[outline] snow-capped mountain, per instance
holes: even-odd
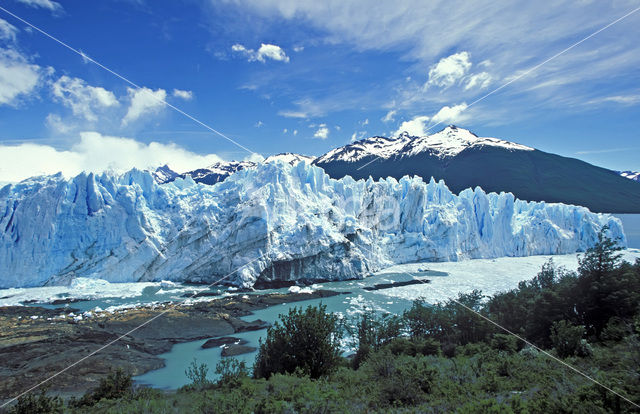
[[[300,162],[304,161],[310,164],[316,159],[316,157],[298,154],[292,153],[281,153],[274,155],[270,156],[265,159],[264,162],[273,162],[277,160],[280,160],[287,163],[291,165],[295,165]]]
[[[449,188],[455,193],[478,186],[489,192],[509,191],[522,200],[557,202],[586,206],[593,211],[617,213],[640,213],[640,191],[635,183],[624,179],[614,172],[579,160],[548,153],[516,143],[495,138],[482,138],[465,129],[449,125],[437,134],[421,137],[414,137],[404,133],[397,138],[374,137],[361,140],[333,150],[315,160],[314,164],[320,166],[333,178],[341,178],[348,175],[356,179],[372,177],[376,179],[390,176],[399,179],[406,175],[412,176],[417,175],[428,181],[432,177],[445,180]]]
[[[157,168],[152,174],[155,180],[160,184],[161,184],[173,181],[181,175],[173,170],[167,165],[165,165]]]
[[[216,185],[199,184],[189,177],[160,185],[149,171],[132,170],[122,175],[83,173],[69,180],[59,175],[37,177],[0,189],[0,288],[62,283],[76,277],[100,278],[113,282],[164,280],[211,282],[224,278],[224,282],[249,287],[258,282],[304,279],[308,281],[356,278],[393,263],[566,253],[584,250],[595,243],[599,229],[608,224],[610,236],[626,244],[620,221],[612,216],[592,213],[583,207],[519,201],[511,193],[489,194],[478,188],[455,195],[441,182],[411,178],[374,180],[332,179],[321,169],[306,163],[290,164],[277,160],[238,171]]]
[[[232,174],[238,171],[249,168],[255,168],[259,163],[248,161],[221,161],[204,168],[197,169],[180,174],[172,170],[166,165],[158,168],[152,173],[157,182],[161,184],[173,181],[179,177],[184,179],[188,174],[196,182],[211,185],[222,181]],[[274,162],[278,160],[294,165],[302,161],[305,161],[310,164],[315,160],[315,157],[291,153],[282,153],[267,157],[263,162]]]
[[[350,162],[356,162],[373,156],[383,159],[398,157],[409,157],[424,153],[440,158],[454,157],[466,149],[477,147],[489,146],[503,148],[509,150],[533,151],[534,149],[523,145],[495,138],[482,138],[467,130],[451,125],[434,134],[420,137],[410,135],[405,132],[396,138],[374,137],[361,140],[349,145],[335,149],[318,158],[316,164],[323,164],[337,161]]]
[[[196,182],[210,185],[215,184],[224,180],[230,175],[238,171],[248,168],[254,168],[257,164],[250,161],[219,161],[207,167],[186,172],[180,175],[181,178],[186,178],[187,174]]]
[[[623,177],[636,181],[640,181],[640,172],[636,171],[622,171],[618,173]]]

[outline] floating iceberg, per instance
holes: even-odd
[[[60,175],[37,177],[0,189],[0,288],[69,284],[75,278],[103,279],[112,282],[164,281],[216,282],[245,287],[276,281],[314,281],[359,278],[388,265],[424,261],[454,261],[463,259],[581,252],[593,245],[602,226],[609,225],[609,236],[626,245],[620,221],[612,216],[592,213],[583,207],[516,200],[511,193],[487,194],[479,188],[454,195],[443,182],[424,182],[420,177],[379,180],[331,179],[322,169],[303,162],[293,165],[276,160],[234,173],[223,182],[210,186],[195,183],[190,177],[159,185],[151,173],[134,169],[122,175],[83,173],[69,180]]]

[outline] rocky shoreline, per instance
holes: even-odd
[[[157,355],[170,351],[174,344],[202,339],[228,336],[236,333],[267,328],[269,323],[259,320],[248,322],[239,318],[249,315],[256,310],[283,303],[303,301],[337,295],[343,293],[325,290],[318,290],[310,293],[299,293],[252,295],[236,295],[193,304],[169,303],[95,314],[90,318],[80,318],[72,307],[50,309],[41,307],[21,306],[0,307],[0,360],[4,361],[0,369],[0,401],[6,401],[104,346],[112,341],[116,342],[57,376],[46,384],[50,391],[63,395],[78,395],[95,386],[110,370],[122,368],[136,376],[164,366],[164,360]],[[129,331],[154,318],[155,319],[133,332]]]

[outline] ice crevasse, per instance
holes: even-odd
[[[569,253],[586,250],[596,242],[599,229],[608,224],[608,235],[624,246],[626,242],[620,221],[610,215],[593,213],[584,207],[517,200],[511,193],[485,193],[481,188],[468,189],[455,196],[442,181],[424,182],[420,177],[378,180],[331,179],[322,169],[302,162],[294,166],[275,160],[235,173],[221,183],[211,186],[196,183],[189,177],[165,184],[157,184],[149,172],[134,169],[124,174],[81,174],[69,180],[59,175],[37,177],[0,188],[0,288],[61,284],[78,277],[98,278],[114,282],[173,280],[210,283],[223,278],[222,283],[251,287],[257,282],[336,280],[359,278],[388,265],[421,261],[453,261],[465,259]]]

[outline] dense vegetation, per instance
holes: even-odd
[[[366,313],[354,323],[342,324],[322,306],[292,310],[270,329],[260,348],[253,374],[243,363],[227,358],[216,367],[217,381],[208,380],[206,365],[193,362],[187,373],[193,383],[174,393],[167,394],[151,389],[134,389],[129,377],[117,372],[105,379],[96,390],[63,406],[61,401],[44,393],[26,395],[11,412],[146,413],[192,412],[287,413],[431,412],[488,413],[579,413],[640,412],[635,406],[552,358],[557,358],[640,405],[640,260],[633,264],[621,262],[612,242],[601,235],[599,243],[582,258],[577,272],[568,272],[548,261],[533,280],[521,283],[517,288],[488,298],[475,291],[433,306],[418,300],[401,316]],[[354,338],[357,352],[350,358],[341,358],[338,352],[340,340],[345,335]],[[489,321],[493,321],[531,343],[525,343]]]

